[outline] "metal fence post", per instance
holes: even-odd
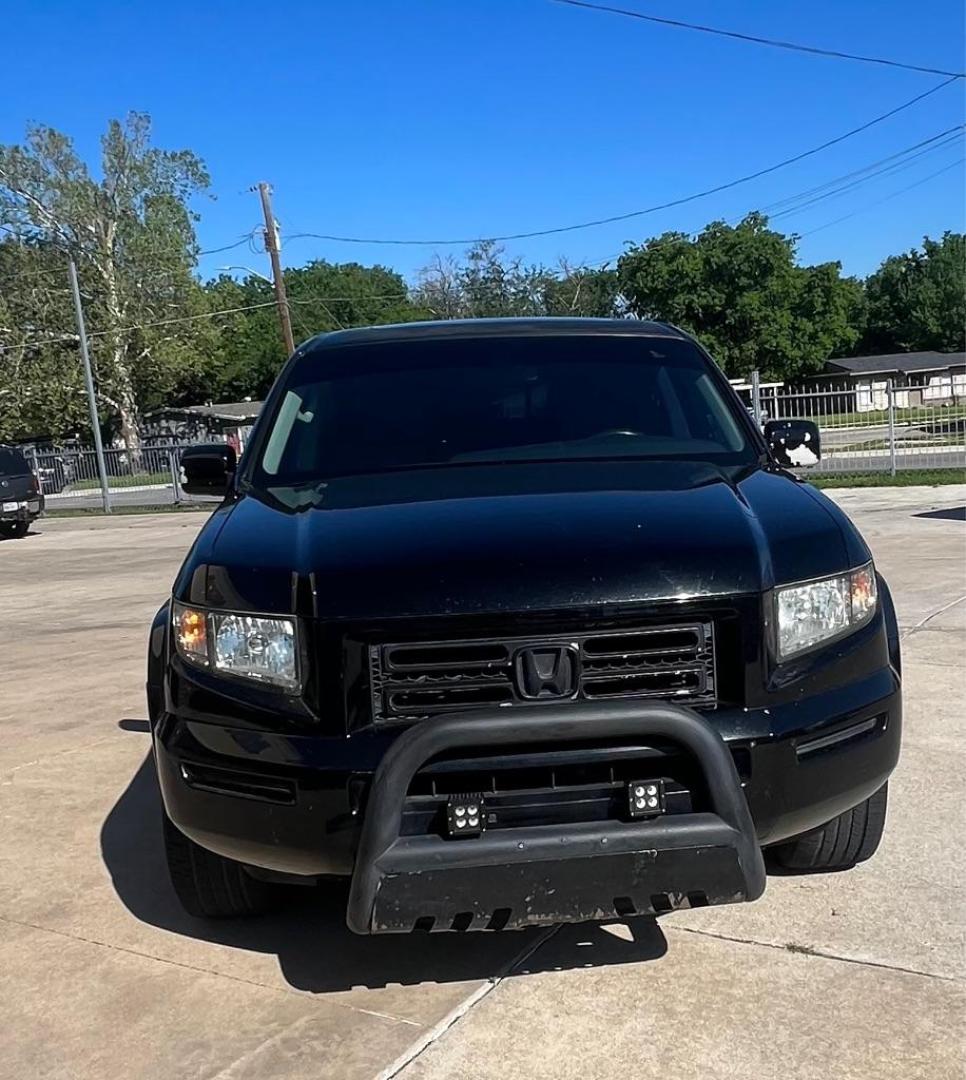
[[[762,414],[760,392],[760,372],[755,368],[751,373],[751,401],[754,418],[757,425],[761,427]]]
[[[897,471],[896,454],[895,425],[895,411],[894,384],[891,377],[887,382],[888,434],[890,465],[890,474],[895,477]]]
[[[180,505],[182,498],[182,492],[180,484],[180,452],[176,449],[169,449],[168,454],[169,467],[172,480],[173,492],[173,500],[175,505]]]

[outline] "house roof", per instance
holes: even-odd
[[[258,415],[263,403],[259,401],[236,402],[160,408],[148,414],[148,417],[190,417],[235,421],[254,420]]]
[[[850,375],[903,374],[946,370],[952,367],[966,367],[966,353],[962,352],[943,353],[936,351],[913,352],[849,358],[834,358],[827,361],[827,370],[831,372],[842,372]]]

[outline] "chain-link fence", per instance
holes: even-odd
[[[820,429],[822,458],[818,464],[805,470],[809,474],[846,474],[897,473],[909,470],[966,469],[966,393],[955,393],[959,386],[901,387],[888,380],[860,388],[846,384],[810,389],[794,389],[781,386],[762,386],[756,378],[751,381],[748,405],[762,421],[797,418],[814,420]]]

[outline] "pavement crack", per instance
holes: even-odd
[[[473,992],[409,1047],[392,1063],[377,1076],[375,1080],[392,1080],[436,1042],[465,1015],[494,990],[560,929],[559,923],[547,928],[531,943]]]
[[[12,784],[14,775],[21,771],[46,762],[55,758],[84,752],[116,737],[112,733],[80,746],[69,747],[53,752],[15,766],[3,774],[3,778],[0,782],[0,786],[6,786]]]
[[[941,615],[966,599],[966,595],[962,595],[954,599],[938,609],[928,614],[912,627],[908,629],[901,634],[901,640],[904,640],[926,627],[931,620]]]
[[[302,1017],[287,1025],[283,1029],[264,1039],[256,1046],[242,1054],[226,1066],[217,1069],[215,1073],[210,1073],[207,1080],[229,1080],[233,1076],[239,1075],[239,1070],[245,1070],[267,1048],[278,1045],[287,1039],[291,1039],[297,1031],[306,1027],[312,1018]]]
[[[700,929],[680,926],[669,927],[664,928],[672,933],[680,932],[740,944],[755,946],[793,954],[811,956],[859,966],[886,970],[956,984],[966,981],[960,977],[943,975],[897,965],[845,956],[815,947],[791,942],[782,944],[728,935]]]
[[[147,952],[52,928],[0,914],[0,922],[22,927],[86,944],[102,947],[119,953],[152,961],[196,973],[223,979],[269,991],[317,1001],[355,1012],[415,1027],[421,1026],[417,1021],[353,1005],[325,996],[262,982],[192,964],[157,956]]]

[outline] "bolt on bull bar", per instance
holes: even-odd
[[[409,728],[390,748],[375,772],[363,823],[347,909],[347,926],[358,934],[460,929],[504,929],[562,922],[590,921],[634,914],[658,913],[697,902],[703,905],[755,900],[765,889],[765,868],[748,807],[729,749],[714,728],[693,710],[675,705],[623,701],[498,708],[442,715]],[[469,842],[452,842],[439,835],[401,836],[404,805],[412,778],[428,760],[453,749],[627,738],[660,738],[679,745],[694,757],[704,775],[711,811],[626,821],[612,820],[491,830]]]

